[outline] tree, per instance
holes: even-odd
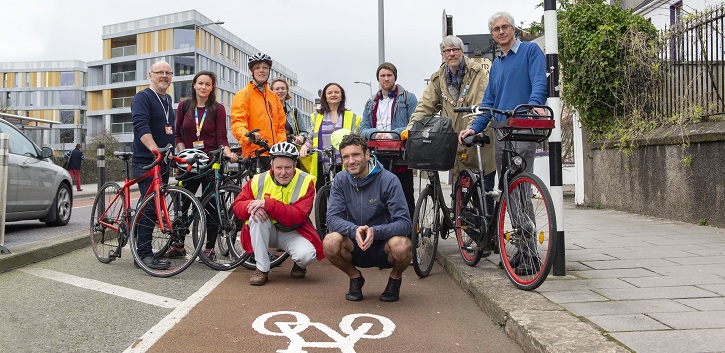
[[[95,149],[98,144],[103,144],[105,149],[105,159],[108,160],[113,159],[113,151],[115,151],[119,143],[119,141],[107,130],[103,129],[89,136],[89,139],[92,150],[89,150],[87,154],[91,156],[97,156],[97,150]]]

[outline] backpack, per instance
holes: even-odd
[[[446,171],[453,168],[456,158],[457,145],[458,145],[457,135],[453,128],[451,118],[435,115],[433,116],[425,117],[414,122],[412,127],[409,131],[406,143],[406,149],[408,152],[407,160],[410,167],[416,169]]]

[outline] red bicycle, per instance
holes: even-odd
[[[173,276],[185,270],[192,263],[202,249],[206,226],[204,213],[200,203],[196,197],[184,188],[163,184],[160,163],[168,162],[186,163],[188,167],[187,171],[176,179],[181,180],[191,175],[190,171],[194,159],[187,160],[176,157],[169,157],[172,145],[152,151],[155,157],[154,163],[142,168],[149,171],[137,178],[131,179],[129,162],[132,152],[114,152],[114,156],[125,162],[124,183],[121,187],[115,182],[109,182],[103,185],[96,196],[91,212],[90,229],[91,244],[96,257],[101,263],[109,263],[121,256],[122,249],[129,245],[135,264],[152,276],[163,277]],[[135,209],[131,205],[131,187],[146,178],[153,178],[152,184]],[[153,257],[168,265],[151,267],[140,258],[138,251],[140,246],[151,246]],[[180,249],[172,256],[166,252],[173,245]],[[140,245],[138,239],[146,239]],[[185,241],[190,234],[191,241]]]

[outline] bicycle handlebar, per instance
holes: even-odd
[[[494,114],[500,114],[505,116],[508,118],[516,117],[539,118],[553,118],[553,111],[549,106],[543,105],[521,104],[510,110],[501,110],[490,107],[482,106],[460,107],[454,108],[453,111],[456,112],[470,113],[476,115],[481,115],[485,113]],[[531,112],[537,108],[543,109],[546,114],[542,116]]]
[[[149,165],[145,166],[142,167],[143,170],[148,170],[159,164],[163,159],[164,156],[169,153],[173,145],[169,144],[165,147],[150,151],[156,156],[154,162]]]

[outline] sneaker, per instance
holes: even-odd
[[[298,263],[294,263],[292,269],[290,273],[291,277],[297,279],[302,279],[305,277],[306,273],[306,269],[301,267],[296,264]]]
[[[167,258],[181,258],[186,256],[186,249],[182,246],[183,247],[174,246],[176,245],[171,245],[167,251],[160,257]]]
[[[212,261],[216,260],[216,254],[214,250],[215,249],[204,249],[200,255],[198,261],[199,263],[203,263],[203,261],[201,258],[201,256],[205,256],[206,257],[210,260]]]
[[[528,276],[537,274],[541,268],[541,262],[538,256],[522,256],[520,262],[517,267],[515,267],[514,271],[517,276]]]
[[[142,259],[143,263],[148,267],[155,270],[163,270],[168,269],[171,265],[170,261],[166,260],[160,260],[152,256],[147,256]]]
[[[362,288],[364,286],[365,280],[361,273],[359,277],[350,278],[349,290],[345,297],[349,301],[360,301],[363,299]]]
[[[388,302],[394,302],[399,300],[399,295],[400,287],[402,282],[402,278],[398,279],[389,278],[387,285],[384,291],[379,298],[381,301]]]
[[[261,286],[265,284],[268,280],[268,272],[263,272],[258,269],[257,268],[251,277],[250,278],[250,282],[249,280],[250,285],[257,286]]]

